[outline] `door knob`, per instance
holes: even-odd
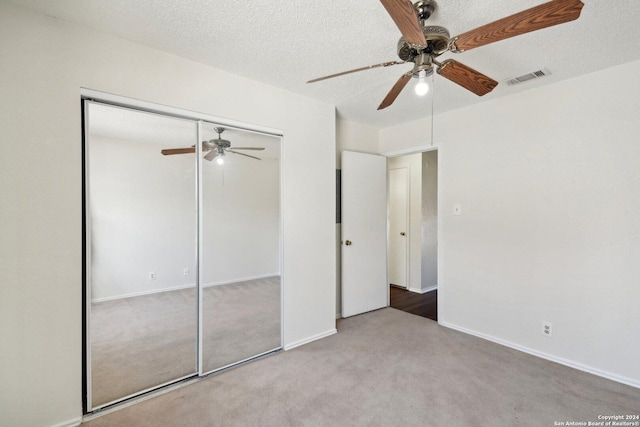
[[[406,233],[405,232],[401,232],[400,234],[401,236],[405,236]]]
[[[346,240],[345,245],[350,246],[352,243],[350,240]]]

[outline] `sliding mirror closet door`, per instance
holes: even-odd
[[[87,406],[90,411],[171,382],[196,374],[198,294],[196,284],[197,211],[196,194],[197,158],[192,148],[198,139],[197,122],[86,101],[85,108],[86,243],[87,317]],[[176,151],[161,151],[181,147],[180,155],[171,155]]]
[[[202,335],[202,373],[214,371],[277,349],[281,348],[281,276],[280,167],[281,139],[277,137],[206,123],[202,123],[203,139],[213,142],[205,143],[202,164],[201,261]]]

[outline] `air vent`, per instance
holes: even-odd
[[[541,69],[524,75],[507,80],[508,85],[515,85],[523,83],[531,80],[540,78],[551,74],[547,69]]]

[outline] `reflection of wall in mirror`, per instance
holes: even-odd
[[[280,198],[279,194],[280,182],[279,159],[263,157],[261,161],[233,154],[228,154],[223,165],[203,161],[203,281],[204,286],[279,275],[280,235]]]
[[[193,155],[161,156],[159,146],[91,136],[90,197],[92,241],[92,298],[94,302],[194,286],[196,274],[196,251],[195,170]],[[272,159],[240,161],[230,155],[223,167],[213,162],[203,162],[203,206],[204,210],[203,245],[204,265],[203,284],[212,285],[279,274],[279,159]],[[155,280],[149,277],[151,272],[155,273]]]

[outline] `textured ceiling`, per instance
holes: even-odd
[[[383,111],[376,111],[377,106],[400,75],[412,67],[406,64],[366,71],[312,84],[304,84],[309,79],[350,69],[397,59],[396,46],[400,33],[378,0],[351,0],[308,2],[273,0],[191,0],[186,2],[171,0],[9,0],[13,3],[225,70],[230,72],[336,105],[341,117],[379,127],[386,127],[421,118],[431,113],[431,97],[417,97],[409,84],[392,106]],[[436,114],[615,65],[640,59],[640,8],[635,0],[583,0],[585,6],[578,20],[486,46],[457,55],[447,53],[439,59],[451,57],[501,82],[493,93],[480,98],[439,76],[435,76],[434,101]],[[453,36],[511,14],[542,4],[545,0],[438,0],[438,9],[428,23],[447,27]],[[542,68],[548,69],[552,76],[511,87],[502,81]]]

